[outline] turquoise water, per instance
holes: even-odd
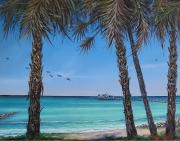
[[[43,97],[41,101],[42,110],[41,115],[41,132],[46,133],[57,133],[78,132],[82,132],[100,130],[104,130],[120,128],[124,128],[125,126],[123,110],[122,100],[99,100],[94,97]],[[16,115],[4,120],[0,120],[0,136],[18,135],[25,134],[26,130],[27,118],[28,117],[27,112],[28,102],[26,97],[10,97],[0,96],[0,114],[4,113],[13,112],[18,112]],[[165,121],[166,117],[166,108],[167,102],[166,104],[167,97],[150,97],[149,99],[151,100],[150,105],[154,116],[155,122]],[[133,97],[133,109],[135,121],[135,124],[138,125],[143,123],[147,123],[144,109],[143,104],[140,97]],[[177,104],[177,117],[180,116],[180,104]],[[180,97],[178,97],[176,101],[180,101]]]

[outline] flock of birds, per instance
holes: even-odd
[[[68,77],[66,77],[60,74],[57,74],[56,77],[60,78],[64,78],[68,81],[70,81],[72,80]],[[54,78],[56,76],[52,74],[51,71],[46,71],[46,73],[50,78]],[[8,57],[4,57],[6,58],[1,58],[1,60],[4,60],[9,61],[11,59]],[[30,70],[30,67],[25,67],[26,70]],[[153,61],[157,62],[159,60],[157,58]]]
[[[49,76],[49,77],[53,78],[55,76],[53,75],[52,74],[50,71],[46,71],[46,72]],[[60,78],[63,78],[64,76],[60,74],[55,75]],[[68,81],[71,81],[71,79],[67,77],[64,78]]]
[[[9,61],[11,59],[8,57],[4,57],[6,58],[1,58],[1,60],[4,60]],[[157,62],[159,60],[157,58],[153,61]],[[50,73],[50,71],[45,71],[48,73]],[[28,67],[25,68],[28,69]],[[60,74],[60,76],[61,76],[61,75]]]
[[[66,77],[61,74],[53,75],[50,71],[46,71],[46,73],[50,78],[54,78],[56,76],[59,78],[64,78],[68,81],[70,81],[72,80],[68,77]],[[8,57],[2,57],[4,58],[0,58],[1,61],[9,61],[11,59]],[[30,70],[30,67],[25,67],[26,70]]]
[[[66,77],[61,74],[53,75],[51,71],[46,71],[46,73],[50,78],[54,78],[55,76],[59,78],[65,78],[67,81],[71,81],[72,80],[68,77]],[[26,67],[25,66],[26,70],[30,70],[30,67]]]

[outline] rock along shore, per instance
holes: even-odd
[[[0,114],[0,120],[8,118],[15,115],[16,114],[18,113],[16,112],[12,112],[8,113]]]
[[[166,127],[166,122],[160,122],[156,123],[157,128],[161,128],[162,126],[162,128]],[[136,126],[139,128],[148,128],[148,125],[146,124],[142,124],[140,125]],[[180,118],[179,118],[177,119],[176,120],[176,128],[178,126],[179,128],[180,124]]]

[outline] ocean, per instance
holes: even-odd
[[[100,100],[95,97],[41,97],[41,105],[42,109],[41,116],[41,133],[61,133],[99,131],[113,129],[125,128],[125,124],[123,110],[123,105],[122,100]],[[26,133],[26,128],[28,116],[27,112],[28,102],[27,97],[19,96],[0,96],[0,114],[12,112],[17,112],[17,114],[13,116],[6,119],[0,120],[0,136],[9,136],[22,135]],[[167,97],[149,97],[150,103],[151,108],[155,122],[165,121],[166,119],[167,105],[166,100],[167,102]],[[135,122],[136,125],[147,123],[146,116],[143,103],[141,97],[132,97],[132,103]],[[177,102],[176,115],[178,117],[180,117],[180,106],[179,102]],[[180,97],[177,97],[177,101],[179,101],[180,101]]]

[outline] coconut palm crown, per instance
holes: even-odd
[[[37,0],[2,0],[0,4],[0,15],[3,22],[3,28],[5,33],[7,33],[11,30],[15,30],[16,28],[19,32],[21,37],[22,36],[32,36],[33,34],[38,32],[42,37],[47,37],[48,39],[48,34],[53,34],[51,33],[58,32],[65,33],[65,29],[66,29],[70,20],[70,17],[72,13],[74,8],[74,4],[72,0]]]

